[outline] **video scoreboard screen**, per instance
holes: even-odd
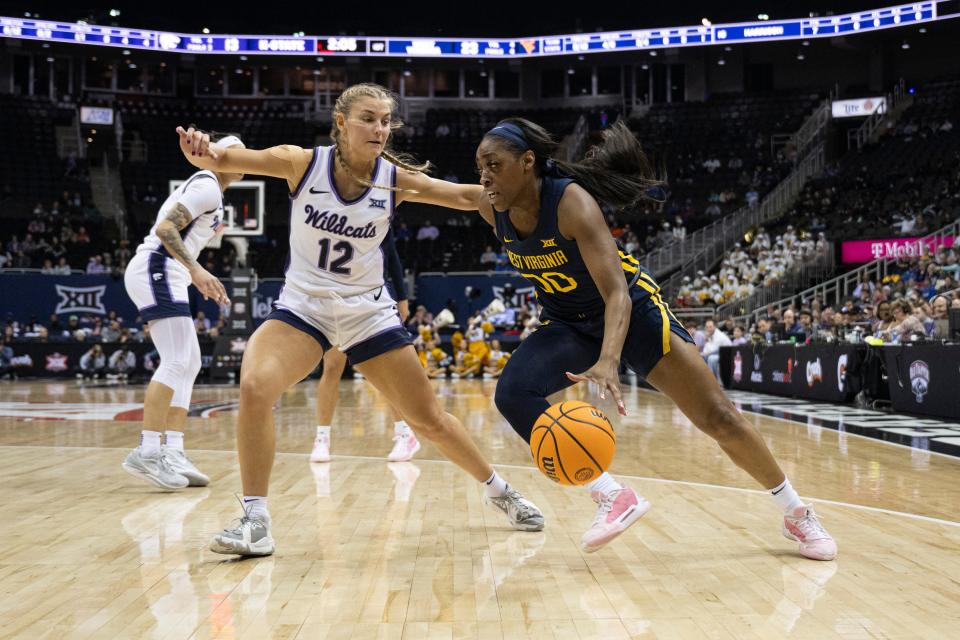
[[[208,35],[177,33],[21,18],[0,17],[0,37],[120,47],[131,49],[206,54],[363,56],[437,58],[457,57],[480,58],[520,58],[536,56],[575,55],[616,51],[631,51],[675,47],[817,38],[860,33],[956,17],[957,14],[938,16],[938,7],[944,0],[929,1],[834,16],[702,26],[692,26],[508,39],[439,39],[403,37]]]

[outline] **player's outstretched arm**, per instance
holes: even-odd
[[[217,172],[251,174],[281,178],[287,180],[292,191],[299,182],[310,162],[312,151],[292,145],[283,145],[260,150],[235,147],[224,148],[210,141],[210,135],[194,128],[185,129],[178,126],[176,130],[179,137],[179,146],[187,161],[196,167]]]
[[[483,190],[479,184],[459,184],[433,178],[424,174],[397,170],[397,186],[402,190],[398,194],[398,202],[408,201],[441,206],[453,209],[468,211],[477,211],[479,207],[479,200]]]

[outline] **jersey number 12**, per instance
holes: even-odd
[[[330,256],[330,238],[324,238],[319,241],[320,251],[318,262],[318,268],[328,271],[334,274],[347,275],[351,274],[351,269],[344,266],[352,260],[354,252],[353,246],[347,241],[340,241],[333,245],[333,250],[340,253],[338,256],[328,263]]]

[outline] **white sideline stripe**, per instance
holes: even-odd
[[[956,462],[960,462],[960,458],[954,455],[933,451],[912,446],[885,440],[871,436],[844,431],[845,435],[868,440],[875,443],[881,443],[887,445],[925,453],[942,457]],[[769,415],[748,409],[742,409],[738,407],[738,411],[763,418],[767,418],[784,422],[797,426],[807,426],[804,422]],[[637,387],[636,390],[665,397],[661,392]],[[765,394],[756,394],[763,395],[772,399],[791,400],[790,398]],[[823,429],[839,434],[840,433],[837,428],[826,426],[822,426]],[[735,399],[728,396],[729,399],[735,404]],[[817,416],[805,416],[815,418]]]
[[[825,504],[882,514],[891,515],[953,527],[960,527],[960,522],[852,503],[817,498],[807,496],[809,500]],[[768,491],[688,481],[622,474],[616,473],[617,477],[662,484],[669,484],[758,495],[767,495]],[[127,451],[131,447],[102,447],[23,445],[0,445],[0,449],[41,449],[116,450]],[[386,462],[386,457],[350,455],[331,455],[332,459],[375,461]],[[539,471],[535,466],[496,463],[496,467],[530,471]],[[236,455],[234,451],[223,450],[191,449],[192,453],[223,454]],[[275,456],[309,458],[309,453],[277,452]],[[423,463],[453,464],[446,460],[419,459],[410,462]]]

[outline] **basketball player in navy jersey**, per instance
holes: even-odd
[[[347,363],[347,358],[339,349],[330,349],[324,354],[322,375],[316,386],[316,417],[317,421],[316,434],[309,462],[325,463],[330,461],[331,423],[339,398],[339,384]],[[397,251],[392,228],[387,234],[382,245],[385,264],[385,284],[391,297],[397,301],[398,313],[401,323],[405,323],[409,315],[408,301],[403,268]],[[386,458],[391,462],[405,462],[411,460],[421,446],[415,434],[397,412],[391,408],[394,421],[394,446]]]
[[[434,442],[447,457],[484,485],[487,498],[519,530],[542,530],[544,518],[538,509],[504,481],[486,461],[458,419],[443,410],[413,348],[411,337],[401,324],[395,303],[384,287],[382,244],[396,205],[408,200],[463,210],[476,210],[482,189],[479,185],[461,185],[431,178],[422,172],[427,168],[392,152],[387,145],[396,104],[391,94],[379,85],[361,84],[347,88],[334,104],[333,146],[308,149],[287,145],[261,150],[226,148],[210,143],[208,134],[178,127],[181,153],[197,168],[277,177],[286,180],[291,195],[290,252],[284,283],[274,310],[250,338],[241,369],[237,435],[245,511],[239,523],[215,536],[210,546],[214,552],[243,555],[269,555],[275,551],[266,499],[275,451],[273,405],[285,389],[307,377],[330,347],[342,350],[357,370],[377,388],[418,434]]]
[[[506,248],[512,266],[536,287],[543,325],[522,343],[506,365],[496,388],[496,407],[528,443],[535,420],[549,406],[546,397],[579,381],[596,382],[602,399],[609,391],[625,416],[617,371],[622,360],[673,401],[697,427],[715,439],[727,455],[766,489],[783,512],[783,535],[799,542],[800,553],[811,559],[832,560],[838,551],[835,541],[818,522],[812,507],[802,502],[758,433],[733,406],[692,344],[692,339],[662,300],[658,285],[633,257],[619,253],[597,202],[619,207],[631,206],[659,186],[650,165],[634,135],[621,122],[603,132],[603,142],[578,164],[550,158],[557,145],[542,127],[521,118],[509,118],[485,134],[475,155],[485,196],[479,210]],[[648,510],[650,503],[605,473],[588,486],[598,507],[596,519],[580,541],[585,552],[595,551],[624,531]]]

